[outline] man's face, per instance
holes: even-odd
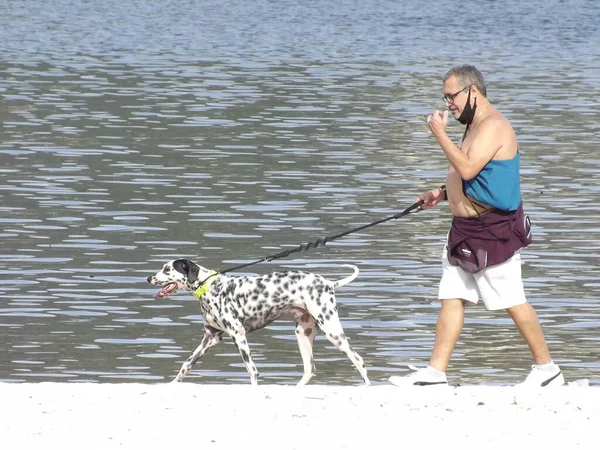
[[[446,105],[456,120],[460,116],[466,104],[468,96],[468,87],[461,86],[459,82],[455,76],[452,76],[444,82],[443,90],[444,100]]]

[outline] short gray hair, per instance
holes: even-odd
[[[487,91],[483,76],[479,70],[474,65],[460,65],[452,68],[447,72],[442,81],[444,82],[454,75],[463,89],[474,84],[480,92],[487,98]]]

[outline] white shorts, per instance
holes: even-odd
[[[524,291],[521,272],[521,256],[519,250],[510,259],[503,263],[486,268],[475,274],[467,272],[457,266],[450,265],[447,256],[447,248],[445,244],[442,260],[443,272],[439,287],[438,299],[461,299],[476,304],[480,297],[488,310],[506,309],[527,302]]]

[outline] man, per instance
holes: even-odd
[[[540,386],[559,386],[565,383],[560,369],[551,359],[536,312],[525,297],[521,275],[520,249],[531,242],[530,223],[522,208],[519,174],[520,155],[516,135],[509,121],[488,101],[483,77],[475,67],[466,65],[452,68],[443,79],[443,98],[448,108],[445,112],[435,111],[427,117],[428,125],[450,164],[445,185],[426,192],[416,199],[423,201],[422,209],[432,208],[446,198],[454,218],[442,259],[443,272],[439,288],[441,307],[437,323],[434,347],[427,367],[405,376],[392,376],[389,380],[394,386],[447,384],[446,373],[450,359],[463,327],[465,305],[477,303],[480,296],[488,310],[505,309],[526,341],[532,354],[534,364],[523,385]],[[449,111],[460,122],[466,126],[460,147],[454,144],[446,133]]]

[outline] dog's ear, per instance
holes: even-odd
[[[173,268],[179,272],[185,275],[190,283],[194,283],[198,278],[199,271],[199,267],[194,263],[186,259],[180,259],[173,262]]]

